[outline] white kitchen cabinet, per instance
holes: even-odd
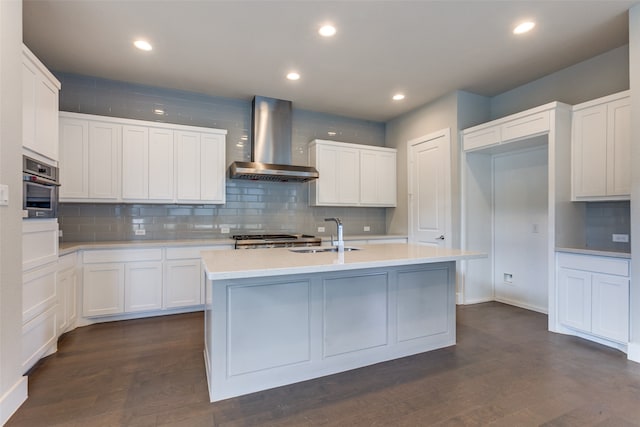
[[[174,200],[173,177],[174,160],[173,137],[173,131],[166,129],[150,128],[146,126],[123,125],[122,182],[122,201],[162,201],[169,202]]]
[[[631,141],[630,100],[628,91],[573,106],[572,147],[572,199],[578,201],[617,200],[629,200],[631,188]]]
[[[174,199],[174,144],[173,140],[174,136],[173,131],[169,129],[153,128],[149,128],[148,183],[148,199],[154,201],[170,201]]]
[[[27,371],[41,358],[56,350],[57,328],[57,313],[59,301],[57,286],[58,234],[57,219],[48,219],[38,220],[32,219],[22,221],[22,244],[23,258],[22,267],[23,271],[22,280],[22,362],[23,373]]]
[[[122,127],[117,124],[98,122],[89,122],[89,198],[94,199],[107,199],[111,201],[116,201],[120,199],[120,171]]]
[[[58,161],[58,110],[60,83],[27,47],[23,45],[22,66],[23,114],[23,147],[54,161]]]
[[[124,125],[122,129],[122,199],[148,199],[149,195],[149,131],[148,127]]]
[[[86,120],[75,119],[60,116],[60,121],[60,183],[59,196],[61,201],[85,199],[89,198],[89,175],[88,171],[89,165],[89,122]]]
[[[503,144],[526,139],[530,139],[535,136],[542,135],[549,132],[551,125],[550,112],[539,109],[533,109],[522,113],[513,115],[506,119],[494,121],[463,130],[463,150],[466,152],[485,149]]]
[[[396,206],[396,150],[387,148],[320,140],[315,140],[310,143],[309,154],[309,163],[318,170],[320,177],[310,183],[310,204],[314,206]]]
[[[58,269],[56,285],[57,286],[58,302],[57,324],[58,336],[74,328],[77,318],[77,313],[78,303],[77,299],[78,293],[78,284],[77,253],[72,253],[59,258],[58,263]]]
[[[91,250],[83,253],[83,316],[88,317],[154,310],[162,307],[162,250],[158,248],[152,249],[106,250]]]
[[[197,259],[171,260],[165,261],[164,308],[173,308],[198,305],[202,304],[203,284],[203,278],[201,274],[201,262],[199,258]]]
[[[83,315],[87,317],[124,313],[124,285],[125,281],[124,272],[124,264],[120,263],[106,263],[104,264],[85,264],[83,268],[83,278],[82,282],[83,290]]]
[[[125,264],[125,312],[129,313],[133,312],[153,310],[162,308],[162,261],[154,261],[152,262],[145,262],[129,263]]]
[[[175,131],[176,169],[177,192],[176,197],[177,202],[224,203],[225,199],[225,181],[224,177],[225,159],[225,139],[220,135],[186,131]]]
[[[586,337],[593,336],[625,345],[628,341],[629,329],[629,263],[627,259],[586,255],[559,253],[557,257],[558,267],[558,317],[560,324],[573,330],[587,333]]]
[[[110,203],[122,201],[132,203],[200,203],[223,204],[225,200],[226,181],[225,158],[225,139],[226,131],[222,130],[64,112],[60,116],[61,183],[60,198],[61,202],[97,202]]]
[[[70,114],[65,113],[60,115],[60,166],[61,174],[60,201],[65,202],[82,201],[115,202],[121,200],[120,180],[122,129],[120,125],[112,123],[79,119]]]
[[[396,150],[390,149],[375,149],[361,149],[360,154],[360,204],[371,206],[388,206],[392,207],[396,206],[396,180],[389,177],[396,177]]]

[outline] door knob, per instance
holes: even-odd
[[[437,240],[445,240],[445,236],[444,235],[440,235],[440,236],[435,239]]]

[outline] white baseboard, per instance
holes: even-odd
[[[482,303],[491,302],[495,301],[493,297],[488,297],[490,298],[481,298],[470,300],[463,301],[459,302],[459,304],[464,305],[469,305]]]
[[[548,314],[548,311],[546,307],[544,308],[539,307],[531,305],[518,301],[516,301],[504,298],[494,298],[495,301],[510,305],[537,312],[544,314]]]
[[[28,378],[24,375],[0,398],[0,425],[4,425],[23,403],[28,398],[27,390]]]
[[[629,342],[627,346],[627,359],[635,362],[640,363],[640,342]]]

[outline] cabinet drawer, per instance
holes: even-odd
[[[142,249],[120,250],[94,250],[83,252],[83,263],[102,263],[125,262],[148,261],[162,260],[162,249],[158,248],[152,249]]]
[[[23,301],[22,305],[23,323],[27,322],[56,304],[57,303],[56,284],[57,263],[53,262],[42,267],[31,270],[23,274]]]
[[[23,372],[28,371],[41,357],[45,355],[50,348],[55,345],[57,336],[56,333],[56,306],[47,311],[24,325],[22,329],[22,368]]]
[[[23,270],[26,270],[58,260],[58,225],[56,220],[23,220],[22,230],[23,248]]]
[[[548,132],[550,127],[550,116],[548,111],[518,119],[501,125],[501,138],[502,142],[506,142],[510,140],[526,137],[530,137],[536,134]]]
[[[610,257],[585,255],[562,253],[558,253],[558,267],[579,270],[629,277],[629,260]]]
[[[499,144],[501,139],[500,128],[496,126],[491,126],[489,128],[478,130],[468,134],[465,134],[463,138],[463,147],[464,151],[469,151],[480,148],[484,148],[493,145]]]

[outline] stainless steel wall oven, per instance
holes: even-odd
[[[26,213],[25,218],[56,218],[58,207],[58,189],[59,185],[58,174],[58,168],[23,155],[23,209]]]

